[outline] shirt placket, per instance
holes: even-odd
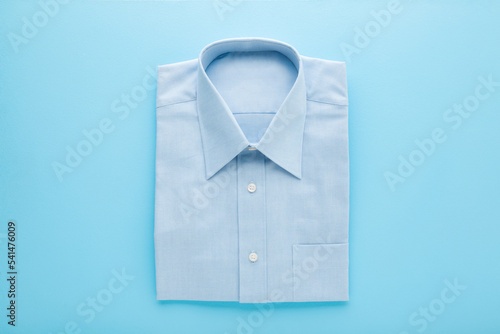
[[[265,157],[258,151],[249,147],[239,154],[237,158],[238,168],[238,227],[239,249],[239,300],[243,303],[253,303],[266,302],[267,298],[267,276],[266,231],[266,209],[265,186]]]

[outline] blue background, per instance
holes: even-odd
[[[16,51],[9,40],[13,33],[22,36],[23,17],[30,21],[42,10],[38,1],[1,1],[0,12],[0,333],[61,333],[72,324],[82,333],[499,333],[500,267],[500,176],[500,86],[456,129],[442,118],[446,110],[472,96],[481,76],[500,82],[500,3],[492,1],[401,1],[400,10],[385,27],[374,26],[368,44],[349,56],[341,45],[355,45],[355,31],[374,24],[371,12],[387,9],[388,1],[167,2],[137,1],[82,2],[74,0],[65,5]],[[139,85],[150,67],[196,58],[205,44],[228,37],[268,37],[292,44],[302,55],[348,62],[351,183],[350,238],[350,302],[275,304],[265,313],[252,304],[170,301],[156,301],[155,293],[153,228],[154,206],[155,90],[149,90],[146,97],[122,120],[110,105]],[[399,155],[407,159],[417,147],[414,141],[429,138],[434,128],[441,128],[447,137],[419,167],[392,190],[383,174],[398,171]],[[74,148],[85,138],[81,131],[96,128],[105,117],[112,121],[113,129],[72,172],[58,179],[52,163],[65,163],[67,146]],[[7,326],[7,221],[17,221],[17,328]],[[78,313],[78,307],[97,296],[112,298],[92,320]],[[110,294],[108,284],[113,281],[113,269],[134,276],[119,293]],[[452,303],[442,303],[441,291],[456,280],[464,288]],[[431,322],[417,313],[430,306],[435,311]],[[216,4],[229,7],[219,16]]]

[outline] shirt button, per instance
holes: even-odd
[[[256,262],[258,258],[258,255],[257,254],[253,252],[254,253],[250,253],[249,258],[250,261],[252,262]]]
[[[249,192],[253,193],[254,192],[256,191],[256,185],[252,183],[250,183],[247,188]]]

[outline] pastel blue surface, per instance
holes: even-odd
[[[39,1],[3,1],[0,5],[0,262],[0,333],[379,333],[498,333],[500,250],[499,242],[500,170],[500,86],[487,81],[500,82],[499,2],[410,1],[396,6],[388,1],[166,2],[133,1],[81,2],[74,0],[56,7],[46,8],[54,16],[44,15]],[[272,304],[271,309],[261,309],[252,304],[156,301],[155,293],[153,230],[154,198],[155,96],[154,88],[139,102],[122,102],[143,83],[143,78],[158,65],[196,58],[203,46],[218,39],[249,36],[268,37],[292,44],[302,55],[348,62],[351,195],[350,226],[350,302]],[[11,219],[17,223],[16,329],[7,324],[7,224]],[[66,164],[67,151],[78,147],[89,155],[69,161],[76,167],[58,179],[53,163]],[[82,147],[83,132],[100,127],[107,132],[90,147]],[[375,14],[390,9],[391,17]],[[34,20],[40,27],[29,29]]]

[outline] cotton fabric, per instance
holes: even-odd
[[[203,48],[197,59],[159,66],[157,86],[157,111],[156,176],[154,234],[157,300],[235,301],[246,303],[328,301],[345,301],[349,299],[348,286],[349,257],[348,252],[349,189],[348,126],[348,102],[345,63],[300,55],[292,46],[280,41],[254,37],[226,39],[212,43]]]

